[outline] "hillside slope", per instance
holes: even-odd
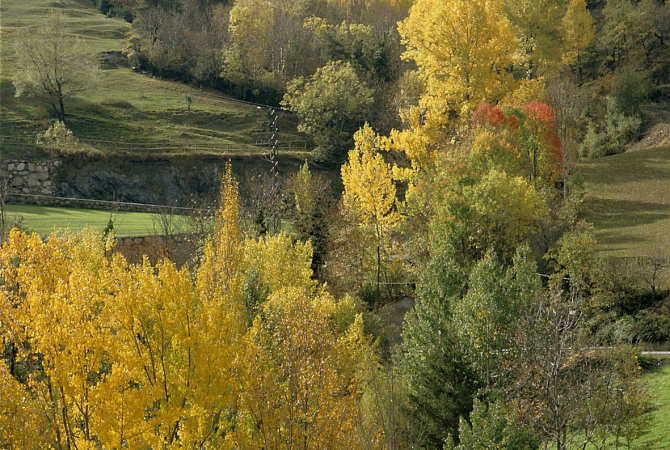
[[[155,79],[132,70],[121,56],[122,40],[130,28],[129,24],[118,18],[108,18],[100,14],[88,0],[24,0],[1,3],[0,10],[1,67],[0,78],[0,136],[34,136],[48,127],[54,117],[51,108],[29,98],[15,98],[15,90],[12,82],[15,65],[14,48],[21,43],[15,41],[16,29],[35,26],[51,9],[58,8],[69,15],[72,33],[84,38],[90,51],[100,55],[103,66],[100,79],[93,87],[66,103],[67,125],[78,138],[131,142],[190,142],[226,144],[237,143],[248,144],[267,140],[268,133],[263,131],[261,123],[268,120],[266,110],[250,104],[244,104],[214,91],[199,90],[182,84]],[[281,125],[283,141],[305,141],[306,137],[296,131],[297,121],[292,114],[284,114]],[[183,94],[191,94],[193,101],[189,111]]]
[[[579,169],[584,179],[586,193],[584,209],[584,218],[595,226],[602,253],[608,256],[644,256],[655,246],[661,245],[670,246],[670,146],[663,146],[635,151],[581,163]]]

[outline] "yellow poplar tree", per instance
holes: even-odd
[[[219,208],[216,214],[216,228],[212,240],[206,244],[204,260],[198,272],[197,281],[197,288],[199,296],[204,301],[215,303],[223,303],[228,310],[227,314],[232,314],[241,326],[245,322],[244,309],[240,301],[243,278],[241,263],[244,240],[239,219],[239,197],[238,184],[232,173],[232,166],[228,163],[223,173],[219,201]]]
[[[382,270],[382,254],[388,247],[387,232],[401,222],[401,217],[396,207],[396,190],[390,165],[385,162],[383,156],[377,151],[383,147],[381,140],[367,124],[355,134],[355,149],[349,152],[349,160],[342,168],[342,178],[345,189],[343,200],[345,208],[350,208],[357,212],[362,227],[373,227],[376,238],[376,256],[377,300],[378,302]]]
[[[316,285],[316,281],[312,279],[311,261],[312,257],[312,248],[310,243],[293,242],[288,234],[282,232],[272,236],[265,236],[258,239],[246,239],[244,247],[244,266],[247,271],[252,270],[256,271],[260,277],[260,281],[269,288],[271,292],[275,292],[284,287],[294,287],[306,289],[309,293]]]
[[[109,449],[188,448],[220,447],[229,424],[225,418],[235,399],[231,377],[232,365],[246,327],[241,295],[241,257],[242,241],[237,214],[237,188],[228,165],[221,191],[221,208],[217,217],[217,232],[205,251],[204,263],[194,278],[185,270],[178,271],[168,260],[153,268],[146,259],[140,266],[131,266],[118,254],[110,262],[105,255],[108,249],[93,232],[53,234],[47,242],[13,231],[0,253],[0,339],[12,349],[10,359],[0,367],[0,392],[9,393],[0,400],[0,442],[4,448]]]
[[[477,105],[482,102],[492,102],[503,97],[513,84],[512,76],[507,72],[515,46],[514,35],[504,15],[501,2],[488,0],[418,0],[413,6],[407,19],[399,24],[398,30],[407,48],[402,58],[415,61],[419,67],[419,75],[425,82],[426,88],[417,107],[411,108],[402,117],[410,126],[410,130],[393,134],[398,150],[405,151],[412,160],[420,166],[425,166],[430,160],[428,153],[431,147],[441,143],[446,137],[455,115],[461,124],[466,123]]]
[[[0,448],[7,450],[38,450],[46,447],[51,444],[49,425],[43,420],[41,405],[32,396],[25,386],[13,377],[6,365],[0,363]]]
[[[506,15],[516,36],[516,50],[514,54],[514,64],[523,69],[528,79],[533,79],[549,73],[561,63],[563,31],[561,27],[561,20],[565,13],[568,0],[549,0],[542,2],[531,0],[503,0]]]
[[[0,439],[10,448],[23,448],[38,447],[40,442],[46,447],[60,449],[94,449],[96,442],[96,426],[102,414],[96,395],[94,380],[99,379],[109,361],[106,352],[111,334],[99,319],[107,288],[99,275],[104,270],[105,248],[94,233],[86,231],[78,235],[67,233],[60,236],[52,234],[48,242],[43,242],[36,234],[29,237],[14,230],[0,251],[0,279],[4,281],[0,289],[0,335],[4,344],[10,346],[14,355],[9,362],[9,374],[2,368],[0,391],[11,391],[15,397],[23,393],[21,400],[25,407],[20,412],[21,423],[16,421],[10,408],[0,410]],[[37,441],[24,442],[32,435]]]
[[[595,26],[592,17],[587,9],[585,0],[572,0],[569,5],[562,22],[563,28],[565,34],[564,45],[563,64],[576,65],[581,76],[581,71],[580,64],[583,51],[595,39]]]
[[[258,316],[245,340],[245,349],[237,360],[236,373],[240,393],[236,427],[227,437],[233,448],[278,450],[341,449],[369,448],[360,444],[357,439],[356,428],[358,423],[360,388],[355,373],[358,362],[367,345],[362,333],[362,322],[360,314],[349,327],[340,333],[331,313],[337,308],[335,300],[323,290],[312,297],[299,288],[288,288],[274,293],[265,305],[263,314]],[[347,309],[353,312],[353,303],[349,303]]]
[[[112,264],[110,275],[113,285],[110,289],[114,300],[107,304],[109,322],[115,331],[112,345],[109,351],[114,363],[107,381],[116,388],[115,403],[109,402],[102,429],[106,439],[119,447],[140,448],[199,448],[207,443],[213,444],[222,439],[220,432],[228,427],[221,414],[233,401],[230,372],[239,339],[237,318],[222,299],[198,298],[191,276],[185,268],[179,271],[168,260],[153,268],[146,259],[141,266],[129,266],[118,256]]]

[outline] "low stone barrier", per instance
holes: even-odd
[[[49,161],[32,161],[10,160],[5,160],[1,162],[7,171],[9,178],[8,188],[11,193],[30,195],[40,195],[51,196],[55,194],[56,190],[56,185],[54,178],[58,168],[61,164],[59,160]]]
[[[190,208],[174,207],[136,203],[120,202],[59,197],[43,195],[23,194],[9,193],[6,200],[6,204],[26,204],[46,206],[68,207],[86,209],[115,210],[127,212],[164,213],[185,214],[194,210]]]
[[[127,261],[132,264],[141,264],[145,256],[148,258],[149,262],[153,265],[166,258],[174,263],[179,268],[185,265],[190,266],[194,261],[196,247],[195,243],[191,240],[192,236],[185,234],[178,234],[167,237],[151,235],[149,236],[117,237],[115,252],[122,254]]]

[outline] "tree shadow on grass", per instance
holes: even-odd
[[[587,219],[593,223],[596,229],[615,229],[645,225],[650,225],[662,221],[670,219],[670,206],[660,203],[620,200],[597,198],[589,198],[586,203],[585,208]]]
[[[598,244],[604,247],[606,251],[627,251],[627,250],[639,248],[641,244],[651,241],[642,236],[624,233],[610,232],[598,233]]]
[[[588,173],[589,181],[596,184],[617,185],[645,181],[666,181],[670,175],[670,146],[663,147],[616,155],[587,163],[584,167],[585,173]]]

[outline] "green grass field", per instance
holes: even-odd
[[[666,146],[617,155],[586,162],[580,164],[579,170],[584,179],[586,193],[583,217],[594,225],[602,254],[609,257],[621,257],[642,256],[646,254],[655,246],[661,245],[670,246],[670,146]]]
[[[98,81],[86,91],[66,102],[67,125],[77,138],[141,143],[156,142],[213,143],[223,145],[235,143],[251,144],[269,137],[262,129],[261,122],[267,121],[266,111],[255,107],[232,102],[230,98],[216,91],[199,90],[182,84],[154,79],[135,72],[129,66],[102,69]],[[16,29],[34,26],[52,9],[57,8],[69,15],[72,34],[83,37],[91,52],[121,52],[123,41],[131,25],[119,18],[109,18],[99,13],[88,0],[63,0],[56,2],[45,0],[4,1],[0,6],[0,85],[0,136],[34,136],[47,128],[55,117],[52,108],[30,98],[15,98],[15,90],[12,81],[16,62],[14,52]],[[297,118],[290,114],[284,114],[281,125],[283,141],[306,141],[306,136],[297,132]],[[190,113],[182,96],[191,92],[193,100]],[[5,149],[5,157],[21,157],[20,150]],[[120,107],[118,100],[126,101],[131,106]]]
[[[643,372],[642,379],[651,395],[655,409],[652,414],[654,418],[651,429],[648,434],[641,439],[641,441],[652,443],[652,448],[656,448],[665,449],[670,448],[670,361],[665,359],[661,364],[653,368],[647,369]]]
[[[27,231],[36,233],[45,236],[55,229],[69,229],[76,231],[89,227],[94,228],[101,232],[106,228],[110,218],[110,211],[100,210],[50,207],[30,205],[6,205],[5,210],[11,224],[18,216],[22,217],[21,227]],[[156,216],[148,213],[126,212],[118,212],[114,219],[114,228],[117,236],[142,236],[154,234],[154,220]]]

